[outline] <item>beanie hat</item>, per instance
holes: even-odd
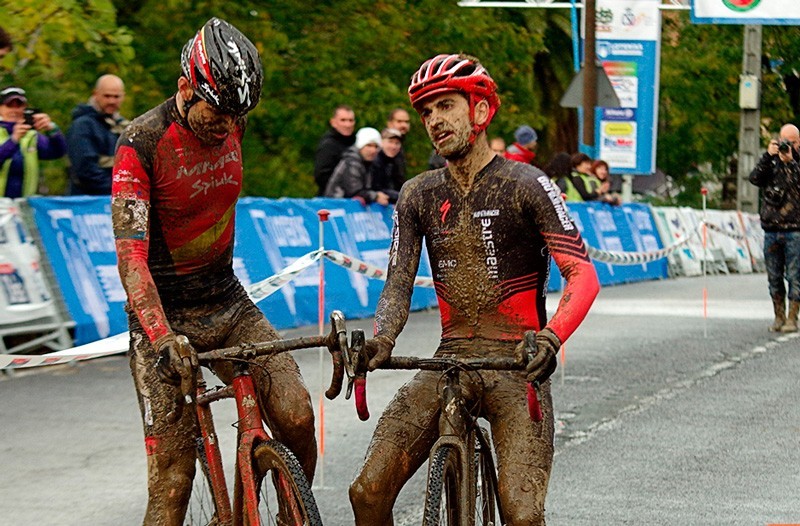
[[[517,143],[522,145],[526,145],[532,142],[537,141],[538,137],[537,133],[534,129],[527,125],[522,125],[516,129],[514,133],[515,139]]]
[[[381,135],[376,128],[369,127],[365,127],[358,130],[356,134],[355,144],[356,148],[360,150],[365,146],[372,143],[378,146],[381,146]]]

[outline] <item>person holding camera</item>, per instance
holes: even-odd
[[[786,124],[781,129],[779,139],[771,141],[766,151],[749,177],[749,181],[761,189],[761,208],[760,215],[762,227],[765,233],[764,250],[769,289],[774,308],[775,320],[769,330],[773,332],[796,332],[800,305],[800,166],[800,130],[792,124]],[[788,316],[786,310],[787,295],[789,300]],[[788,295],[787,288],[784,281],[788,282]]]
[[[25,90],[12,86],[0,91],[0,195],[11,198],[23,197],[38,193],[39,185],[39,160],[47,160],[58,159],[66,154],[66,139],[57,126],[47,114],[33,108],[28,108]]]

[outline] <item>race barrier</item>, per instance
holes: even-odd
[[[58,310],[43,274],[40,255],[23,221],[20,209],[12,199],[0,198],[0,315],[0,353],[11,352],[18,352],[43,345],[56,349],[62,349],[71,345],[71,340]],[[6,338],[29,334],[39,335],[34,338],[22,338],[23,342],[12,345],[6,345]]]
[[[325,283],[326,315],[334,308],[342,310],[349,319],[373,316],[385,276],[391,232],[391,208],[374,205],[369,208],[349,199],[284,199],[242,198],[238,204],[234,261],[235,272],[252,297],[278,329],[314,324],[319,318],[319,265],[323,259],[336,264],[327,266]],[[125,295],[118,277],[108,198],[85,197],[29,199],[32,216],[75,325],[75,341],[78,347],[42,356],[0,355],[0,369],[66,362],[125,351],[127,347],[126,317],[123,311]],[[705,224],[698,212],[690,209],[653,208],[642,204],[609,205],[596,203],[569,203],[571,215],[582,234],[603,285],[665,278],[671,275],[695,275],[685,272],[687,265],[674,266],[672,260],[692,261],[704,255],[700,231],[704,224],[710,238],[717,236],[714,248],[736,272],[750,272],[764,256],[753,249],[763,237],[756,217],[732,212],[712,213]],[[426,254],[422,257],[411,309],[418,310],[437,305]],[[549,291],[560,290],[563,285],[556,265],[552,264]],[[324,228],[325,250],[315,247],[312,240],[318,239],[320,225]],[[331,211],[327,222],[320,222],[316,213],[323,208]]]

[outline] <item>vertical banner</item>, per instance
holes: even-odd
[[[655,171],[660,57],[661,18],[659,8],[660,0],[598,0],[596,15],[596,50],[597,56],[612,84],[621,104],[621,108],[597,108],[595,118],[596,135],[599,147],[598,156],[609,163],[611,172],[618,174],[652,175]]]
[[[63,198],[30,198],[28,201],[33,211],[35,221],[69,311],[75,322],[75,343],[80,345],[126,331],[127,321],[123,309],[126,298],[117,270],[115,246],[111,221],[109,198],[85,197]]]
[[[692,0],[691,11],[691,19],[693,23],[704,24],[796,25],[800,25],[800,2],[796,0]]]

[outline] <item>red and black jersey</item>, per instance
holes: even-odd
[[[179,113],[174,97],[133,121],[118,141],[112,184],[112,214],[120,271],[130,304],[152,341],[170,330],[161,305],[188,306],[220,299],[238,285],[232,267],[235,207],[242,185],[241,140],[245,121],[221,145],[209,146],[199,140]]]
[[[445,167],[421,174],[404,185],[396,208],[388,277],[376,314],[377,333],[396,338],[407,319],[409,298],[417,268],[423,237],[428,252],[441,313],[442,338],[482,338],[498,340],[519,340],[527,329],[539,330],[547,324],[564,342],[584,318],[599,289],[596,273],[577,228],[570,219],[559,190],[541,170],[496,156],[477,176],[470,190],[466,193]],[[551,253],[568,283],[558,309],[548,325],[546,318],[545,301]]]

